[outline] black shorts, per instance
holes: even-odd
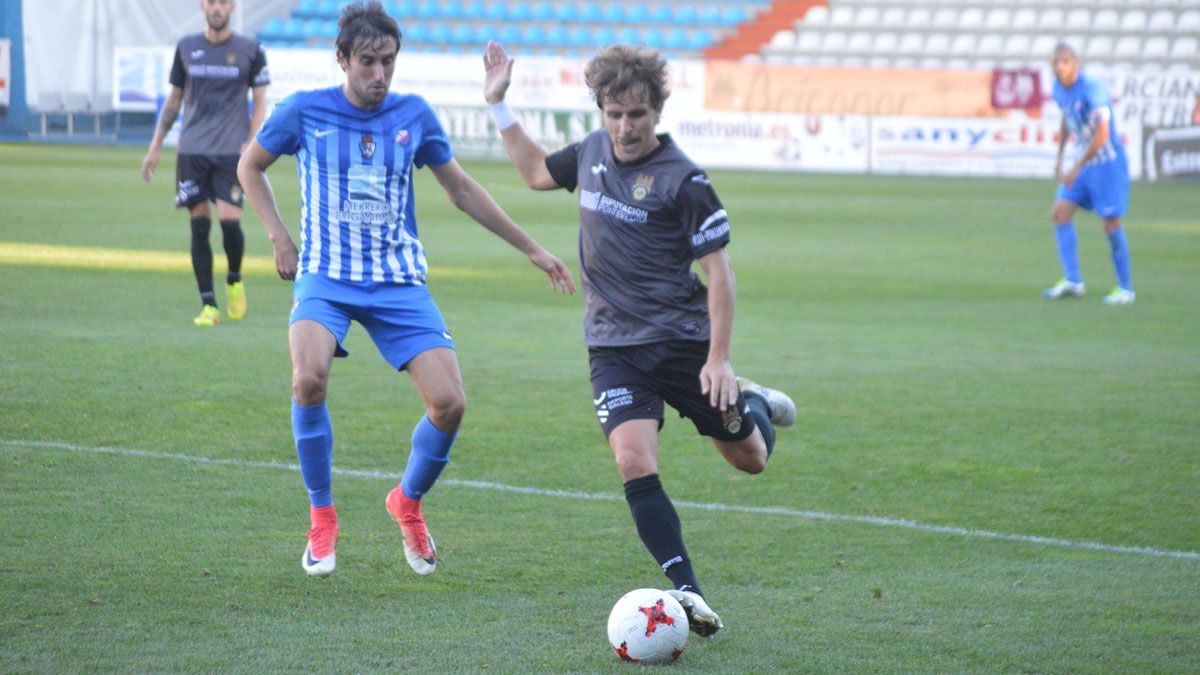
[[[615,347],[589,347],[589,356],[595,411],[606,437],[623,422],[639,419],[656,419],[662,427],[664,416],[664,401],[677,410],[681,416],[691,420],[700,434],[724,441],[739,441],[753,433],[755,426],[743,396],[739,393],[736,405],[724,411],[710,405],[708,395],[701,393],[699,375],[707,359],[709,342],[675,340],[642,345]]]
[[[244,196],[237,177],[238,155],[215,155],[179,154],[177,160],[177,180],[176,207],[189,208],[203,202],[220,200],[241,208]]]

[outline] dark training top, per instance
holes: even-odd
[[[183,89],[184,120],[178,147],[179,154],[226,155],[240,155],[242,145],[249,137],[250,116],[247,100],[247,90],[270,83],[265,54],[257,40],[233,33],[224,43],[214,44],[205,39],[204,32],[183,37],[178,43],[169,80],[170,84]]]
[[[660,146],[636,162],[622,163],[615,159],[608,131],[601,129],[589,134],[584,140],[549,155],[544,162],[557,185],[579,194],[581,278],[585,297],[585,344],[595,347],[639,345],[673,339],[708,341],[710,332],[706,288],[691,268],[693,261],[723,248],[731,240],[726,212],[703,171],[675,145],[669,135],[659,135]]]

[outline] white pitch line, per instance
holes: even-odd
[[[819,521],[853,523],[898,528],[972,538],[988,539],[1105,552],[1193,560],[1200,560],[1200,552],[1117,545],[1040,536],[1016,534],[924,523],[907,519],[841,514],[776,507],[761,507],[673,500],[677,507],[701,510],[772,515]],[[299,472],[299,464],[226,459],[125,448],[83,446],[59,442],[0,439],[0,445],[9,447],[48,448],[74,452],[174,460],[210,466],[280,469]],[[546,489],[475,480],[441,479],[439,484],[529,495],[570,499],[619,502],[624,500],[618,495]],[[402,478],[402,473],[371,470],[334,469],[336,475],[397,481]]]

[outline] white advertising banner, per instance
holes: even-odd
[[[872,117],[870,167],[873,172],[934,175],[962,175],[1024,177],[1052,177],[1057,153],[1061,121],[1057,119],[1034,119],[1017,116],[1010,118],[936,118]],[[1120,131],[1127,150],[1131,177],[1140,177],[1142,172],[1140,124]]]
[[[663,120],[660,130],[669,131],[689,156],[701,166],[711,167],[866,173],[868,167],[869,118],[863,116],[841,115],[716,112],[690,109]]]
[[[0,38],[0,106],[7,107],[10,105],[11,86],[11,40],[7,38]]]

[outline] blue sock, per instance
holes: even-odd
[[[1119,228],[1107,236],[1112,250],[1112,258],[1119,286],[1123,289],[1132,291],[1130,258],[1127,240],[1123,227]]]
[[[331,488],[333,433],[331,422],[325,402],[306,407],[300,406],[293,401],[292,406],[293,432],[302,475],[313,508],[332,505]]]
[[[1077,253],[1077,242],[1076,233],[1072,222],[1056,225],[1055,230],[1060,258],[1063,266],[1065,279],[1073,283],[1081,283],[1081,277]]]
[[[455,440],[457,434],[447,434],[436,428],[426,414],[415,426],[412,436],[412,447],[402,481],[403,493],[411,499],[418,500],[432,487],[448,462],[451,447]]]

